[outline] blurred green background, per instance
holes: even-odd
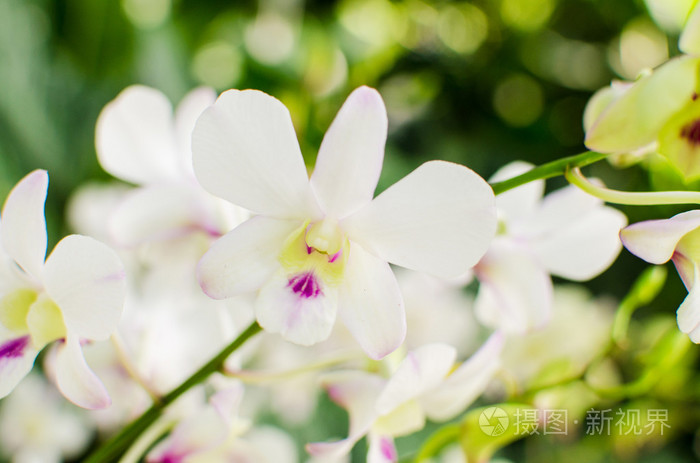
[[[582,113],[590,95],[614,79],[633,79],[644,68],[656,66],[677,53],[677,37],[692,0],[485,0],[470,1],[400,0],[321,1],[317,0],[201,1],[183,0],[0,0],[0,199],[21,178],[35,168],[48,169],[51,181],[46,211],[52,243],[69,231],[63,218],[67,199],[84,181],[108,178],[96,161],[93,130],[99,110],[128,85],[138,83],[160,88],[175,104],[189,89],[203,84],[221,91],[231,88],[257,88],[278,97],[290,108],[305,157],[311,166],[324,132],[347,95],[360,84],[378,88],[385,100],[390,116],[390,132],[380,190],[429,159],[443,159],[465,164],[486,178],[506,163],[519,159],[538,164],[583,151]],[[589,284],[593,291],[622,298],[644,265],[625,251],[609,271]],[[618,189],[641,190],[650,188],[649,173],[638,166],[622,170],[601,162],[588,171]],[[648,310],[672,314],[686,294],[677,276],[672,274],[661,297]],[[683,209],[674,208],[624,208],[631,221],[667,217]],[[692,461],[692,432],[681,438],[680,450],[649,461]],[[531,451],[546,456],[547,441],[539,440]],[[555,452],[545,461],[569,461]],[[548,182],[548,188],[563,186],[563,179]]]

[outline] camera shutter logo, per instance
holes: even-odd
[[[497,407],[489,407],[482,412],[479,417],[479,426],[484,434],[495,437],[504,434],[509,425],[509,416],[504,409]]]

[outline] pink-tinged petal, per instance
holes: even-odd
[[[58,388],[65,397],[74,404],[87,409],[102,409],[111,405],[111,400],[107,391],[103,384],[86,363],[78,338],[69,335],[65,341],[58,346],[55,358],[55,378]]]
[[[328,338],[336,318],[337,306],[337,290],[324,284],[320,277],[311,270],[290,275],[281,270],[259,291],[255,305],[256,317],[261,326],[267,331],[274,333],[280,333],[284,339],[293,343],[307,346],[315,344]]]
[[[44,210],[49,180],[47,172],[43,170],[35,170],[26,176],[12,189],[7,198],[0,217],[2,221],[2,245],[7,255],[11,258],[37,281],[41,281],[42,272],[47,246],[47,237]]]
[[[582,281],[593,278],[608,268],[617,257],[622,247],[619,237],[619,232],[627,223],[626,215],[616,209],[599,204],[592,207],[582,207],[578,209],[579,215],[564,223],[551,221],[552,228],[532,238],[531,245],[541,264],[552,274],[573,280]],[[556,201],[563,205],[571,200],[571,207],[575,208],[582,201],[577,201],[575,197],[586,194],[572,186],[553,193],[557,197]],[[548,208],[546,204],[542,208]]]
[[[306,449],[311,455],[338,458],[349,453],[355,443],[363,437],[369,430],[372,424],[378,417],[375,404],[386,382],[378,376],[361,371],[343,371],[329,374],[324,377],[323,382],[330,398],[348,412],[350,422],[348,438],[333,442],[308,443]]]
[[[606,108],[587,133],[585,143],[589,149],[606,153],[620,153],[629,152],[653,142],[657,137],[660,130],[670,117],[691,101],[696,88],[697,75],[700,58],[684,56],[669,61],[655,70],[653,74],[642,77],[620,97]]]
[[[435,343],[420,347],[408,353],[388,382],[377,403],[377,411],[383,415],[388,414],[404,403],[425,393],[439,384],[449,373],[456,359],[456,349],[446,344],[440,343]]]
[[[222,444],[230,434],[231,429],[228,425],[231,417],[224,418],[214,406],[208,405],[191,414],[178,424],[170,435],[150,451],[146,459],[147,463],[185,463]]]
[[[662,264],[671,259],[680,240],[686,235],[700,226],[700,210],[693,210],[675,215],[669,219],[651,220],[636,223],[624,228],[620,233],[620,237],[623,244],[631,253],[652,264]]]
[[[397,282],[389,265],[370,254],[355,243],[352,242],[342,284],[339,289],[339,313],[344,323],[368,355],[375,359],[381,359],[399,347],[405,338],[406,330],[406,320],[403,302]]]
[[[61,310],[66,328],[69,334],[95,340],[107,339],[116,328],[120,320],[126,292],[125,273],[122,263],[114,251],[104,244],[92,238],[79,235],[69,235],[59,242],[48,258],[44,270],[44,282],[47,293]]]
[[[257,216],[245,222],[215,242],[199,262],[197,269],[198,280],[204,292],[212,298],[219,299],[231,297],[235,295],[260,289],[280,266],[278,259],[285,241],[290,234],[301,225],[299,222],[274,219],[261,216]]]
[[[523,333],[547,323],[551,314],[552,284],[550,277],[534,256],[526,249],[504,238],[495,240],[489,251],[475,269],[480,285],[475,304],[476,316],[485,325],[508,332]]]
[[[4,336],[0,337],[0,399],[11,393],[17,385],[31,370],[38,352],[31,344],[31,340],[29,336],[14,337],[8,336],[6,332]]]
[[[160,184],[135,190],[126,196],[110,217],[109,226],[110,233],[116,243],[122,246],[134,246],[148,241],[161,240],[177,237],[196,230],[204,230],[214,234],[219,234],[219,229],[206,229],[214,226],[208,223],[207,211],[202,201],[201,190],[181,184]]]
[[[230,90],[223,93],[212,106],[207,109],[197,121],[192,137],[193,164],[195,173],[202,186],[211,193],[256,213],[281,218],[311,218],[320,215],[311,191],[306,170],[289,112],[280,101],[262,92],[251,90]]]
[[[392,437],[384,435],[376,435],[370,432],[369,437],[367,463],[394,463],[398,461],[398,453]]]
[[[185,95],[178,105],[175,114],[175,131],[177,142],[178,153],[180,157],[180,167],[185,174],[189,177],[194,177],[194,172],[192,166],[192,134],[196,121],[203,112],[203,111],[214,103],[217,97],[217,93],[211,88],[207,87],[198,87]]]
[[[694,283],[689,292],[677,311],[677,321],[679,329],[690,336],[692,342],[700,345],[700,284],[697,283],[700,281],[700,275],[698,275],[697,267],[695,267],[695,274]]]
[[[381,172],[388,127],[386,108],[378,92],[368,87],[360,87],[351,93],[328,130],[321,145],[311,180],[311,184],[322,210],[329,216],[340,219],[356,211],[371,201]]]
[[[484,254],[496,231],[496,213],[492,188],[480,176],[464,166],[442,161],[432,161],[425,163],[374,199],[371,203],[341,222],[349,237],[380,258],[394,264],[446,278],[458,277],[467,272]]]
[[[499,215],[499,219],[504,221],[508,226],[511,222],[516,221],[522,217],[526,217],[534,212],[542,198],[544,191],[545,184],[544,180],[537,180],[497,195],[495,201],[496,207]],[[499,182],[513,178],[530,170],[534,167],[532,164],[521,161],[516,161],[508,164],[497,171],[489,180],[490,183]]]
[[[679,39],[679,49],[684,53],[692,55],[700,55],[700,5],[696,4],[690,12],[682,33]]]
[[[157,90],[139,85],[135,85],[126,88],[113,100],[104,107],[97,119],[95,139],[98,160],[105,171],[120,179],[137,184],[145,184],[168,179],[178,178],[182,176],[175,139],[175,132],[172,106],[167,97]]]
[[[483,346],[449,376],[436,388],[421,398],[421,402],[428,417],[432,420],[441,422],[451,419],[467,408],[485,389],[500,366],[500,356],[504,343],[504,336],[497,331],[485,342]]]

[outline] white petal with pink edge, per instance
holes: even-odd
[[[367,463],[394,463],[398,461],[398,453],[392,437],[391,436],[375,434],[376,433],[370,433],[368,437],[369,444],[368,447]]]
[[[445,421],[451,419],[469,406],[486,388],[491,379],[500,366],[500,355],[504,342],[504,336],[497,331],[485,342],[483,346],[450,375],[436,388],[429,393],[421,397],[421,402],[428,417],[435,421]]]
[[[344,220],[342,224],[349,237],[380,258],[394,264],[446,278],[460,277],[483,256],[496,231],[496,214],[492,189],[480,176],[464,166],[442,161],[431,161],[422,165],[374,199],[369,205]]]
[[[140,85],[135,85],[126,88],[112,101],[105,106],[98,117],[96,128],[96,148],[99,162],[106,171],[116,177],[137,184],[146,184],[181,177],[180,161],[175,141],[175,132],[172,105],[165,95],[155,89]]]
[[[366,251],[356,243],[351,244],[342,284],[339,289],[339,314],[344,323],[366,353],[374,359],[381,359],[399,347],[405,338],[406,330],[406,318],[402,299],[396,279],[389,265]]]
[[[86,363],[81,348],[79,338],[69,335],[64,342],[58,345],[55,357],[55,378],[58,388],[65,397],[74,404],[87,409],[102,409],[107,407],[112,403],[107,391],[103,384]]]
[[[243,223],[216,241],[200,260],[197,269],[197,276],[203,291],[212,298],[221,299],[247,292],[258,290],[275,272],[281,266],[278,259],[286,238],[302,224],[297,221],[280,220],[261,216],[257,216]]]
[[[680,306],[677,311],[677,321],[679,329],[690,336],[691,341],[697,344],[700,343],[700,277],[698,273],[697,265],[695,265],[695,276],[693,285],[690,289],[688,294]]]
[[[193,164],[196,176],[202,186],[211,193],[256,213],[281,218],[313,218],[319,216],[319,210],[310,188],[306,170],[289,112],[280,101],[262,92],[251,90],[230,90],[223,93],[212,106],[207,109],[197,121],[192,137]]]
[[[125,272],[122,263],[114,251],[104,244],[92,238],[79,235],[69,235],[59,242],[47,259],[44,271],[44,283],[46,291],[62,312],[66,328],[69,334],[95,340],[102,340],[108,338],[116,328],[120,320],[126,292]]]
[[[548,274],[529,250],[505,238],[498,238],[494,243],[484,258],[476,267],[476,272],[480,285],[475,304],[475,313],[480,322],[495,329],[501,329],[507,332],[523,333],[547,323],[551,314],[552,283]]]
[[[32,369],[38,351],[32,347],[30,336],[28,335],[16,337],[1,327],[2,333],[0,335],[0,399],[11,393],[17,385]]]
[[[322,341],[328,338],[336,318],[337,308],[337,290],[324,284],[319,276],[310,271],[290,275],[280,269],[272,279],[260,290],[255,305],[256,318],[260,324],[266,331],[281,334],[283,338],[296,344],[308,346]]]
[[[680,240],[688,233],[700,227],[700,210],[691,210],[674,216],[669,219],[643,221],[628,226],[620,232],[620,237],[624,246],[632,253],[646,261],[653,264],[662,264],[671,259]]]
[[[35,170],[23,178],[10,192],[5,202],[0,219],[2,223],[2,245],[7,255],[11,258],[38,282],[41,281],[43,266],[47,248],[47,236],[44,210],[49,180],[47,172],[43,170]]]
[[[311,180],[311,184],[322,210],[329,216],[340,219],[359,209],[372,200],[382,167],[388,126],[386,109],[380,95],[376,90],[366,87],[360,87],[351,93],[328,130],[321,144]]]
[[[378,400],[377,405],[377,411],[384,416],[407,401],[418,397],[438,385],[449,373],[456,359],[456,348],[443,343],[435,343],[422,346],[408,353],[392,376]]]

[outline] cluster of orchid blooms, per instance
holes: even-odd
[[[38,375],[29,372],[43,349],[43,371],[70,402],[87,409],[104,409],[93,418],[102,432],[113,432],[170,396],[172,400],[120,451],[151,463],[234,461],[296,461],[296,449],[279,430],[253,426],[242,411],[244,391],[250,403],[275,408],[291,422],[304,420],[316,399],[312,383],[321,384],[330,398],[349,412],[349,436],[305,446],[314,461],[345,461],[356,442],[366,436],[370,463],[398,461],[394,438],[422,430],[427,420],[443,423],[461,414],[481,396],[523,338],[547,327],[560,308],[551,276],[582,282],[603,273],[614,261],[623,247],[654,265],[672,260],[690,293],[678,310],[678,327],[696,343],[700,342],[700,211],[692,210],[673,217],[628,225],[624,214],[604,202],[647,204],[691,202],[694,192],[621,193],[583,178],[576,167],[608,156],[662,156],[689,180],[700,178],[700,42],[690,26],[680,41],[685,53],[631,83],[616,83],[595,95],[586,111],[587,145],[593,151],[577,158],[586,161],[568,166],[567,176],[574,184],[544,196],[544,176],[527,176],[538,169],[521,161],[504,167],[488,182],[465,166],[443,161],[427,162],[374,198],[383,162],[388,123],[386,110],[379,92],[363,86],[351,93],[326,133],[309,177],[288,109],[274,97],[255,90],[215,92],[202,88],[190,92],[175,110],[159,91],[142,86],[130,86],[105,107],[97,120],[96,145],[100,165],[109,173],[133,186],[87,186],[71,201],[71,223],[81,234],[63,238],[48,256],[44,205],[49,184],[48,172],[35,170],[19,182],[6,199],[0,220],[0,397],[10,396],[23,379],[37,391]],[[61,455],[84,448],[59,437],[34,451],[16,443],[16,452],[38,452],[40,461],[60,461]],[[196,371],[224,349],[229,349],[214,369]],[[261,328],[268,333],[230,348],[239,333],[251,337]],[[479,285],[474,301],[461,289],[475,277]],[[471,304],[485,341],[477,347],[476,323],[469,318]],[[244,369],[253,360],[269,369]],[[696,8],[690,23],[700,21],[700,8]],[[57,427],[88,427],[74,422]],[[261,390],[248,384],[269,384]]]

